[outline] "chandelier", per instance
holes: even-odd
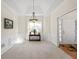
[[[35,17],[34,6],[34,0],[33,1],[33,8],[32,19],[29,20],[32,21],[34,24],[36,20],[37,22],[37,19]]]

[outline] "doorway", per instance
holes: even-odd
[[[33,30],[36,30],[36,34],[40,33],[41,37],[42,36],[42,22],[38,20],[38,22],[37,20],[34,24],[32,21],[28,21],[28,39],[29,41],[29,37],[30,31],[32,35],[33,34]],[[41,39],[42,39],[43,38],[41,38]]]
[[[74,11],[69,13],[61,17],[58,17],[57,20],[57,34],[58,40],[58,44],[76,44],[77,42],[77,18],[76,20],[77,16],[76,12],[77,14],[76,10]]]

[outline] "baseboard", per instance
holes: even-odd
[[[6,52],[11,48],[14,46],[12,45],[8,46],[5,46],[5,47],[1,49],[1,55],[2,55]]]

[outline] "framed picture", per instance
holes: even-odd
[[[13,21],[7,18],[4,18],[4,28],[7,29],[13,29]]]

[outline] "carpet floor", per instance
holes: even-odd
[[[14,46],[1,56],[1,59],[72,59],[69,55],[64,52],[64,51],[57,47],[53,44],[49,42],[45,41],[27,41],[27,42],[19,44],[15,44]]]

